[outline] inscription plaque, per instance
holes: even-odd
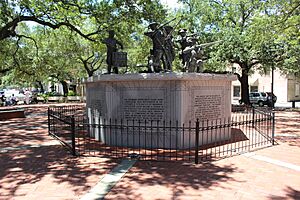
[[[195,119],[204,120],[209,120],[221,118],[223,116],[222,113],[222,99],[221,95],[196,95],[194,99],[194,107]]]
[[[129,98],[125,98],[127,99],[123,99],[123,110],[124,118],[130,120],[134,119],[137,120],[137,119],[144,120],[160,120],[164,119],[164,115],[165,111],[164,106],[164,99],[157,98],[153,99],[145,99]]]
[[[103,104],[104,104],[103,100],[99,99],[92,99],[91,101],[91,105],[90,103],[92,109],[96,109],[99,113],[101,116],[103,112]]]

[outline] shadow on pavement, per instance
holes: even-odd
[[[291,146],[293,146],[300,147],[300,116],[300,112],[294,111],[283,111],[279,112],[276,112],[275,116],[276,122],[275,135],[275,139],[280,142],[286,143]]]
[[[41,144],[46,142],[50,140],[49,139],[47,128],[48,128],[47,122],[47,118],[45,117],[28,117],[30,118],[14,119],[13,119],[5,121],[1,121],[0,124],[1,127],[0,132],[0,148],[9,147],[16,147],[24,145],[33,144]]]
[[[21,148],[8,151],[3,151],[0,154],[0,198],[9,199],[14,199],[19,197],[21,199],[34,199],[48,197],[54,199],[75,199],[74,193],[77,197],[88,191],[91,186],[95,185],[102,175],[108,173],[111,169],[117,165],[117,161],[111,159],[96,157],[74,157],[69,154],[67,150],[51,137],[48,135],[47,124],[47,115],[42,115],[38,116],[27,116],[27,118],[9,120],[0,122],[0,148],[13,147],[21,147],[27,146],[26,150]],[[32,107],[33,113],[45,113],[48,107],[44,107],[38,110]],[[37,145],[37,147],[28,147],[31,145]]]
[[[152,195],[150,199],[172,199],[181,197],[194,195],[188,191],[198,191],[196,195],[201,197],[201,189],[206,190],[214,186],[220,186],[221,182],[234,181],[238,181],[233,178],[230,175],[239,171],[237,168],[232,165],[226,165],[221,167],[216,165],[212,162],[203,163],[198,165],[188,164],[177,162],[157,162],[141,161],[136,163],[134,167],[129,172],[105,198],[106,199],[140,199],[146,196]],[[155,194],[150,194],[148,195],[143,192],[151,191],[149,190],[155,191]]]
[[[87,160],[89,158],[77,158],[73,157],[60,145],[55,146],[45,146],[18,151],[12,151],[8,153],[0,153],[0,160],[1,165],[0,176],[0,194],[3,196],[12,197],[16,195],[26,195],[26,191],[24,194],[19,194],[18,190],[20,186],[31,185],[37,183],[36,187],[43,189],[45,186],[50,188],[54,185],[58,185],[62,183],[69,185],[72,191],[76,193],[87,191],[89,187],[88,178],[95,175],[99,180],[99,176],[105,174],[113,168],[117,164],[111,160],[95,158],[95,161]],[[62,193],[67,188],[61,188]],[[52,179],[46,178],[50,176]]]
[[[286,192],[285,196],[270,196],[269,199],[274,200],[299,200],[300,198],[300,191],[298,190],[296,190],[291,187],[287,187],[284,191]]]

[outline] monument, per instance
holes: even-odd
[[[88,119],[90,124],[102,125],[104,121],[109,119],[116,120],[114,126],[108,129],[98,125],[98,128],[90,127],[90,135],[99,141],[112,146],[122,146],[134,148],[163,148],[167,146],[172,149],[184,149],[188,147],[195,147],[195,129],[186,134],[181,130],[179,131],[167,130],[167,134],[163,133],[159,127],[162,123],[172,121],[180,126],[191,123],[195,124],[195,120],[199,120],[200,127],[214,125],[221,125],[221,121],[225,119],[230,119],[231,113],[231,82],[236,80],[236,75],[229,74],[196,73],[196,68],[199,73],[199,64],[201,68],[203,63],[197,62],[196,54],[204,47],[216,44],[216,42],[199,45],[195,42],[195,38],[190,38],[192,42],[190,42],[185,29],[180,31],[181,57],[183,65],[183,71],[189,71],[177,73],[172,71],[172,63],[175,55],[172,36],[174,28],[168,25],[169,22],[159,26],[156,22],[149,25],[150,31],[144,33],[152,40],[153,47],[148,58],[148,71],[153,73],[123,74],[110,74],[111,65],[114,61],[110,60],[107,74],[100,75],[88,78],[85,82],[86,86],[86,103]],[[231,137],[231,129],[222,129],[223,133],[218,135],[217,130],[212,130],[200,138],[199,144],[209,144],[215,142],[227,140]],[[138,122],[142,127],[151,127],[151,132],[146,128],[139,135],[139,139],[132,134],[123,134],[119,127],[121,120],[125,121],[130,125]],[[157,129],[153,131],[151,126],[155,121]],[[134,128],[128,131],[134,132]],[[114,44],[118,43],[114,39]],[[161,65],[162,60],[163,68]]]

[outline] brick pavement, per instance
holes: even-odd
[[[170,162],[160,162],[138,161],[104,199],[300,199],[300,175],[299,171],[241,155],[222,160],[195,165],[190,163]],[[78,199],[90,190],[104,174],[108,174],[118,161],[96,157],[88,157],[74,158],[55,140],[48,136],[45,111],[47,107],[38,105],[34,107],[28,107],[25,113],[30,114],[27,118],[0,122],[0,148],[7,147],[15,147],[34,144],[43,145],[38,147],[0,153],[0,199]],[[281,112],[276,112],[276,133],[279,145],[253,152],[256,154],[300,166],[300,117],[300,112]]]
[[[138,162],[108,194],[105,199],[186,199],[247,199],[251,200],[256,199],[300,199],[300,172],[289,168],[273,164],[241,155],[213,162],[203,163],[196,165],[185,163],[165,162]],[[300,112],[276,112],[276,127],[276,137],[279,144],[272,147],[253,152],[265,157],[300,166]]]
[[[94,186],[101,177],[111,171],[112,168],[117,165],[117,161],[104,158],[94,157],[86,157],[76,158],[71,156],[69,152],[54,139],[47,134],[47,118],[46,111],[48,105],[37,105],[33,107],[25,107],[27,118],[14,119],[6,121],[0,121],[0,148],[11,147],[22,147],[32,145],[37,145],[37,147],[9,151],[0,153],[0,200],[20,199],[24,200],[47,199],[78,199],[88,191],[93,186]]]
[[[250,199],[300,199],[300,172],[291,169],[246,157],[242,155],[214,162],[204,163],[197,165],[181,163],[145,162],[138,162],[113,189],[106,197],[106,199]],[[282,151],[288,152],[296,150],[300,154],[300,149],[286,150],[285,144],[269,148],[264,150],[264,154],[271,158],[274,153]],[[254,153],[260,155],[259,150]],[[285,161],[285,156],[280,158]],[[299,159],[293,162],[297,164]]]

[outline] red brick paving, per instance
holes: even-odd
[[[300,173],[294,170],[246,157],[242,155],[212,162],[203,163],[196,165],[190,163],[170,162],[157,162],[139,161],[112,190],[105,199],[239,199],[300,199]],[[54,145],[0,153],[0,199],[78,199],[90,189],[104,174],[109,172],[116,165],[116,161],[97,157],[87,157],[73,158],[61,145]],[[56,142],[47,133],[47,126],[45,113],[47,106],[38,105],[33,108],[28,107],[26,111],[31,117],[0,122],[0,148],[33,144],[52,144]],[[281,112],[276,112],[276,132],[279,145],[257,151],[254,153],[300,166],[300,146],[299,142],[300,132],[300,112]]]
[[[208,163],[202,163],[198,165],[179,163],[174,162],[170,163],[158,162],[138,162],[108,194],[105,199],[152,199],[214,199],[247,199],[251,200],[256,199],[271,199],[275,200],[284,199],[300,199],[300,172],[294,170],[246,157],[243,155]],[[281,112],[276,112],[276,134],[281,136],[277,138],[279,145],[253,152],[256,154],[300,166],[300,117],[299,112]],[[292,133],[294,137],[289,137]]]
[[[288,145],[293,146],[300,147],[300,109],[299,111],[285,112],[276,112],[276,124],[275,135],[276,139],[280,142],[290,144]]]
[[[8,120],[6,121],[0,121],[1,130],[0,139],[0,148],[9,147],[15,147],[33,144],[44,144],[51,141],[49,138],[47,128],[48,128],[47,121],[47,116],[41,116],[39,117],[35,117],[24,119],[21,118]]]
[[[13,199],[31,200],[38,199],[78,199],[88,191],[91,187],[95,185],[100,178],[111,170],[118,163],[114,160],[97,157],[84,157],[76,158],[71,156],[69,152],[56,141],[52,137],[48,136],[47,127],[47,114],[46,116],[47,105],[40,107],[26,108],[27,115],[29,114],[28,118],[19,119],[15,119],[7,121],[0,121],[0,148],[9,147],[15,147],[27,145],[45,145],[40,147],[9,151],[4,153],[0,153],[0,161],[1,165],[0,172],[0,200]],[[52,144],[49,146],[46,144]]]
[[[244,156],[236,156],[229,158],[214,162],[204,163],[197,165],[178,163],[138,162],[113,189],[106,197],[106,199],[300,199],[300,175],[299,171],[292,170],[287,168],[249,158]],[[264,152],[270,158],[274,152],[283,150],[280,146],[270,148]],[[259,150],[254,153],[260,155]],[[297,152],[300,153],[300,148]]]

